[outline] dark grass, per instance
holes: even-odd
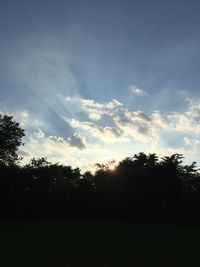
[[[200,226],[178,225],[167,225],[143,224],[127,222],[71,222],[15,222],[0,222],[0,266],[41,267],[51,267],[96,266],[118,266],[122,267],[133,266],[150,266],[157,267],[174,266],[178,267],[191,266],[200,266]]]

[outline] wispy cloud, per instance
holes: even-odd
[[[83,112],[88,115],[88,118],[94,121],[97,121],[101,119],[103,114],[110,114],[110,113],[115,111],[124,105],[116,99],[114,99],[106,103],[99,103],[92,99],[85,99],[78,96],[73,97],[69,97],[69,96],[65,98],[65,101],[73,107],[78,112]]]
[[[131,88],[130,89],[133,94],[137,96],[146,96],[147,94],[143,89],[137,86],[133,85],[129,87]]]

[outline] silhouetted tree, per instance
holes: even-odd
[[[97,218],[109,218],[109,217],[134,219],[141,218],[158,220],[161,218],[166,221],[172,219],[183,218],[200,219],[200,174],[195,162],[190,165],[183,165],[183,156],[180,154],[175,154],[159,159],[156,154],[150,154],[140,153],[124,159],[117,164],[113,159],[104,164],[96,164],[96,170],[94,174],[88,171],[82,174],[79,168],[72,168],[72,167],[49,162],[46,158],[32,158],[29,164],[22,166],[17,164],[19,159],[17,152],[18,147],[22,144],[21,140],[24,135],[24,131],[10,116],[0,116],[0,203],[0,216],[27,217],[33,218],[37,217],[50,218],[48,217],[76,218],[90,217]]]
[[[24,130],[21,128],[19,123],[14,121],[12,116],[2,115],[0,113],[0,164],[10,165],[16,163],[19,159],[17,152],[19,146],[22,145],[22,138],[24,135]]]

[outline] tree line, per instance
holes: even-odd
[[[110,169],[110,163],[96,165],[96,170],[94,174],[88,171],[82,174],[80,168],[74,168],[56,163],[56,164],[51,163],[45,158],[32,158],[30,162],[22,167],[20,164],[20,158],[17,153],[18,148],[22,143],[24,132],[19,123],[15,122],[11,116],[4,115],[0,115],[0,218],[58,218],[69,219],[73,218],[113,219],[153,220],[160,221],[179,220],[186,221],[188,220],[199,221],[200,217],[200,175],[195,162],[189,165],[183,164],[184,157],[180,154],[175,154],[160,158],[154,153],[150,154],[140,153],[124,159],[117,163],[114,169]]]

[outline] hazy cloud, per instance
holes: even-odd
[[[137,96],[145,96],[146,94],[146,92],[141,88],[134,85],[130,86],[130,88],[131,92]]]
[[[35,136],[38,138],[42,138],[40,139],[44,138],[45,135],[43,131],[39,129],[38,130],[35,134]]]

